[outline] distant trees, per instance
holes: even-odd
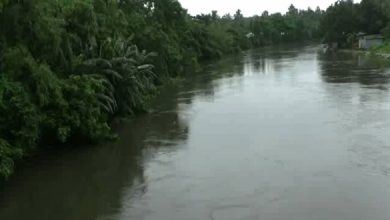
[[[388,1],[380,0],[363,0],[358,6],[357,4],[357,9],[358,13],[357,18],[359,21],[360,29],[365,32],[368,33],[379,33],[382,29],[386,27],[389,18],[386,10],[385,9],[385,2],[389,2]]]
[[[362,0],[361,3],[355,3],[351,0],[339,0],[327,9],[321,23],[321,27],[324,34],[324,38],[325,42],[338,42],[342,47],[351,46],[351,39],[353,39],[353,35],[359,32],[363,32],[369,34],[375,34],[382,33],[390,37],[390,4],[388,0]]]
[[[251,18],[248,18],[249,22],[249,29],[255,36],[252,43],[256,46],[260,46],[270,44],[286,42],[300,42],[318,39],[320,36],[320,23],[323,13],[319,8],[315,11],[311,10],[310,8],[306,10],[297,10],[294,5],[291,5],[287,13],[284,15],[277,13],[271,15],[266,11],[263,12],[261,16],[255,16]]]

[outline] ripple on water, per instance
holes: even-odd
[[[352,157],[351,162],[357,168],[366,170],[369,174],[374,175],[379,175],[390,176],[390,163],[389,165],[390,157],[390,149],[388,145],[377,137],[373,135],[362,134],[358,135],[355,135],[349,147],[349,151],[354,154]]]
[[[249,206],[245,205],[225,205],[227,206],[223,206],[213,209],[210,213],[210,219],[213,220],[256,220],[259,218],[258,214],[253,211]]]

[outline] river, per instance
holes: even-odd
[[[138,116],[117,128],[120,138],[118,142],[99,146],[65,150],[44,156],[26,164],[0,191],[0,220],[235,220],[389,220],[390,215],[390,65],[376,59],[350,53],[320,53],[317,46],[279,46],[249,51],[205,65],[198,74],[190,74],[178,82],[164,86],[154,103],[150,114]]]

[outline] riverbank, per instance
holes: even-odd
[[[278,47],[254,50],[209,64],[201,73],[185,76],[178,84],[164,85],[152,106],[152,113],[137,116],[117,130],[120,140],[92,147],[84,147],[38,159],[17,172],[0,192],[0,220],[31,219],[46,219],[67,220],[71,219],[154,220],[211,219],[227,219],[231,216],[251,219],[260,216],[266,219],[312,219],[319,215],[331,219],[362,219],[383,220],[390,216],[388,186],[390,179],[386,172],[389,164],[390,142],[387,132],[390,128],[389,100],[390,78],[387,69],[368,57],[359,57],[349,53],[326,54],[318,53],[317,47]],[[320,210],[315,215],[311,210]]]
[[[212,22],[203,22],[190,19],[185,9],[176,1],[167,1],[148,9],[143,2],[66,1],[39,0],[32,3],[28,1],[8,1],[0,6],[0,88],[0,178],[6,178],[13,174],[15,163],[50,146],[61,148],[65,145],[80,145],[100,143],[115,136],[109,125],[114,117],[131,116],[146,110],[149,101],[156,91],[156,86],[160,85],[165,78],[176,77],[194,69],[198,62],[218,58],[222,55],[236,52],[240,49],[246,49],[250,42],[244,34],[250,31],[232,32],[237,23],[234,19],[224,20],[218,19]]]
[[[385,52],[378,50],[370,50],[364,51],[366,50],[349,49],[340,49],[337,51],[343,52],[347,52],[359,54],[367,56],[375,56],[388,60],[390,60],[390,52]]]
[[[345,51],[351,51],[357,53],[366,55],[371,56],[375,56],[380,57],[385,59],[390,60],[390,43],[387,42],[379,46],[371,48],[368,50],[351,49]]]
[[[374,56],[375,54],[383,57],[387,59],[390,59],[390,42],[385,42],[383,45],[376,47],[370,50],[370,52],[374,53]]]

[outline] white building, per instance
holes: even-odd
[[[360,34],[359,36],[358,34],[359,42],[359,49],[368,49],[374,46],[378,46],[383,44],[384,40],[384,38],[383,36],[378,34],[374,35],[368,35]]]

